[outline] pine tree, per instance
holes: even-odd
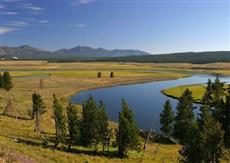
[[[102,73],[100,72],[98,72],[97,77],[100,78],[102,77]]]
[[[212,117],[210,117],[211,111],[211,109],[209,105],[204,105],[200,107],[200,112],[198,120],[198,123],[201,130],[203,130],[205,127],[207,123],[209,123],[210,120],[212,120]]]
[[[105,111],[105,107],[102,101],[98,102],[100,103],[97,111],[96,118],[96,125],[97,131],[95,135],[95,149],[97,152],[97,147],[99,143],[103,143],[103,140],[106,139],[108,130],[108,118]]]
[[[206,151],[204,147],[204,138],[201,136],[203,136],[200,131],[199,128],[199,127],[196,121],[192,121],[191,125],[187,131],[186,131],[189,135],[185,141],[183,141],[182,145],[181,143],[182,147],[179,151],[180,156],[179,158],[179,162],[190,163],[203,163],[203,159],[204,161],[206,156],[207,157],[205,154]]]
[[[118,135],[117,139],[118,143],[118,153],[120,157],[124,157],[127,153],[128,149],[133,149],[138,150],[139,148],[140,143],[139,142],[138,129],[135,122],[134,116],[131,110],[129,110],[129,108],[127,104],[123,98],[122,103],[123,110],[119,114],[119,130],[117,135]]]
[[[110,78],[113,78],[114,76],[114,72],[110,72]]]
[[[56,137],[56,141],[55,146],[56,148],[60,142],[64,142],[64,140],[66,133],[66,119],[63,107],[62,106],[59,102],[58,99],[57,100],[55,93],[53,96],[53,110],[55,122]]]
[[[214,107],[217,102],[221,100],[224,94],[224,83],[220,82],[219,77],[217,76],[213,84],[212,85],[213,102]]]
[[[205,109],[203,109],[202,114],[204,114],[200,119],[204,122],[200,129],[203,136],[204,141],[203,139],[204,144],[202,144],[203,146],[203,150],[204,162],[220,162],[220,158],[222,157],[224,150],[224,132],[221,127],[221,124],[217,121],[215,119],[210,112],[208,107]]]
[[[197,125],[196,121],[194,121],[188,131],[189,135],[182,144],[182,148],[179,152],[181,156],[180,159],[181,162],[194,163],[192,162],[201,163],[211,162],[214,163],[218,163],[223,155],[224,149],[224,142],[223,144],[224,136],[224,132],[221,128],[221,124],[215,120],[212,116],[208,106],[207,105],[203,107],[201,107],[201,113],[199,119],[198,118],[199,125]]]
[[[74,144],[74,145],[79,143],[80,139],[80,118],[78,114],[77,109],[73,104],[69,103],[69,104],[66,109],[67,111],[67,120],[68,124],[69,138],[69,148],[68,146],[69,150],[73,144]]]
[[[230,91],[228,93],[228,95],[226,97],[226,101],[223,113],[222,127],[224,130],[225,131],[224,138],[225,143],[226,147],[230,148]],[[229,89],[230,90],[230,86],[229,84]]]
[[[42,99],[41,95],[40,95],[35,92],[32,94],[33,108],[32,118],[36,117],[35,118],[35,129],[34,129],[37,134],[38,138],[40,136],[41,128],[40,123],[41,119],[41,115],[46,112],[45,106]]]
[[[3,77],[1,73],[0,74],[0,89],[3,89]]]
[[[203,131],[204,137],[205,135],[205,140],[204,148],[203,152],[205,152],[207,157],[205,157],[205,162],[211,162],[216,163],[220,162],[220,160],[224,153],[224,132],[221,127],[221,124],[214,119],[210,114],[209,117],[210,120],[206,122],[205,128]]]
[[[180,143],[183,143],[187,138],[189,136],[187,131],[188,131],[195,118],[194,119],[193,107],[193,103],[192,92],[188,89],[187,89],[181,94],[183,95],[179,98],[179,102],[177,105],[177,114],[175,118],[174,129],[173,133],[174,137],[178,139]]]
[[[172,107],[169,100],[168,100],[165,102],[164,109],[160,115],[161,130],[166,136],[170,136],[172,133],[172,124],[174,119],[173,110],[172,112]]]
[[[3,88],[7,91],[11,90],[13,87],[12,79],[8,71],[5,71],[3,74],[2,80],[3,78],[2,85],[3,83]]]
[[[85,104],[83,104],[82,118],[81,125],[81,143],[83,146],[87,146],[92,145],[95,141],[95,135],[97,132],[96,121],[96,117],[97,107],[95,102],[92,96],[90,95],[89,99],[87,100]]]
[[[209,79],[207,83],[206,90],[202,98],[201,103],[205,105],[211,105],[213,100],[212,93],[212,83],[210,79]]]

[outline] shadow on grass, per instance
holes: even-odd
[[[8,117],[17,119],[22,120],[33,120],[31,118],[19,116],[15,116],[7,114],[0,113],[1,116],[7,116]]]
[[[82,154],[94,156],[104,156],[110,158],[119,158],[118,156],[118,152],[116,151],[108,151],[102,152],[104,151],[96,151],[88,149],[89,150],[85,149],[86,150],[77,149],[73,148],[69,149],[67,147],[63,146],[54,147],[54,145],[50,145],[48,144],[44,145],[40,142],[36,142],[31,140],[27,140],[22,138],[18,138],[17,141],[17,143],[20,143],[33,146],[45,148],[44,149],[58,150],[59,151],[75,154]],[[54,143],[52,138],[52,140],[48,142],[50,142]]]

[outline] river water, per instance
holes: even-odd
[[[182,85],[197,84],[206,83],[210,77],[212,81],[216,78],[214,76],[202,74],[198,74],[190,77],[177,79],[178,80],[172,80],[151,82],[139,84],[133,84],[121,86],[116,86],[112,87],[95,89],[91,90],[83,91],[73,96],[71,100],[74,103],[81,103],[88,99],[89,95],[91,94],[97,102],[102,99],[106,107],[106,111],[110,120],[117,122],[118,118],[118,114],[121,110],[121,102],[122,98],[124,98],[134,113],[137,123],[139,128],[146,130],[150,127],[153,122],[155,131],[159,131],[160,125],[159,120],[159,116],[163,108],[164,102],[169,98],[173,107],[174,111],[177,103],[177,100],[167,97],[161,93],[161,90],[171,87],[174,87]],[[230,77],[220,77],[220,81],[230,83]]]

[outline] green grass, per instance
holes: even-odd
[[[163,93],[168,96],[171,97],[178,99],[186,89],[189,89],[192,93],[192,94],[194,101],[199,103],[201,100],[205,92],[206,85],[204,84],[197,84],[193,85],[187,85],[174,87],[162,90]],[[227,85],[225,85],[225,88],[227,88]]]

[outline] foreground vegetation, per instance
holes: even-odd
[[[7,154],[10,152],[15,156],[15,160],[23,160],[28,159],[35,162],[74,162],[78,161],[99,162],[134,162],[141,158],[142,153],[134,151],[128,152],[128,157],[124,159],[120,159],[116,157],[117,148],[111,147],[109,153],[105,154],[100,153],[102,146],[98,146],[99,154],[95,155],[94,149],[90,147],[74,146],[72,152],[67,152],[67,146],[61,143],[55,150],[53,147],[55,141],[47,141],[44,139],[37,139],[37,134],[34,130],[34,121],[29,119],[32,108],[32,101],[31,96],[35,91],[42,96],[46,107],[46,113],[42,116],[41,127],[41,135],[50,140],[55,140],[55,123],[53,118],[53,92],[57,97],[61,97],[59,100],[63,107],[67,107],[68,103],[69,97],[75,93],[82,90],[100,87],[131,83],[172,79],[188,76],[194,70],[175,67],[177,65],[172,65],[171,70],[169,66],[164,69],[164,65],[135,64],[101,63],[91,63],[89,68],[88,63],[61,63],[31,62],[1,62],[2,70],[9,70],[13,77],[13,89],[9,91],[0,90],[1,105],[0,107],[2,114],[10,98],[12,102],[13,110],[8,114],[14,117],[0,115],[0,143],[1,155],[3,159],[10,159]],[[177,162],[179,145],[169,145],[154,143],[150,143],[146,152],[143,158],[143,162]],[[110,122],[109,126],[116,128],[116,124]],[[81,111],[83,106],[77,105],[77,109]],[[101,72],[101,78],[98,77],[98,72]],[[114,72],[112,79],[111,72]],[[207,71],[201,69],[197,71]],[[143,146],[143,139],[141,143]]]
[[[180,155],[179,160],[182,162],[195,162],[199,163],[206,162],[213,162],[217,163],[220,162],[225,153],[225,150],[230,148],[230,85],[228,86],[226,94],[224,91],[224,83],[221,83],[218,76],[213,83],[209,80],[206,87],[205,86],[205,91],[200,101],[202,105],[199,107],[200,113],[195,117],[193,102],[192,92],[187,88],[186,89],[179,98],[176,109],[176,113],[175,117],[169,100],[167,100],[164,106],[164,109],[160,116],[160,121],[162,125],[161,129],[163,133],[167,136],[171,136],[177,140],[183,146],[179,151]]]

